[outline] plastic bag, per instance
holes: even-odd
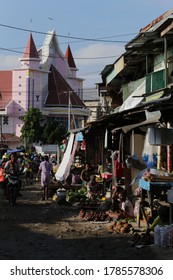
[[[153,145],[150,145],[148,141],[148,133],[147,131],[144,143],[144,148],[142,154],[142,158],[143,162],[147,165],[148,168],[150,168],[157,165],[157,151],[158,147]]]

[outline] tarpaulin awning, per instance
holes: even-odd
[[[144,98],[143,94],[145,93],[146,81],[145,79],[140,86],[128,97],[122,105],[119,110],[119,112],[129,109],[133,108],[140,104],[144,99]]]
[[[136,127],[143,126],[149,124],[151,124],[159,122],[159,120],[161,116],[161,112],[160,111],[148,112],[150,111],[145,111],[146,119],[145,121],[138,123],[126,126],[123,126],[121,127],[124,132],[126,133],[130,130]]]
[[[8,154],[22,152],[26,150],[22,149],[8,149],[6,153]]]

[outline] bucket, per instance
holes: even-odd
[[[62,200],[66,200],[66,190],[64,189],[58,189],[57,191],[58,201]]]

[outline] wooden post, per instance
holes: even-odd
[[[167,148],[167,172],[170,173],[171,171],[171,145],[168,145]],[[170,123],[167,124],[167,129],[171,128],[170,127]]]
[[[161,169],[161,146],[158,146],[158,156],[157,165],[157,169]]]

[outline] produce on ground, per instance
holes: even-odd
[[[84,202],[87,198],[87,191],[85,187],[83,187],[78,190],[73,190],[71,189],[67,191],[66,196],[66,201],[70,202],[68,203],[80,202]]]
[[[131,233],[133,233],[133,228],[131,224],[129,223],[127,219],[122,219],[124,220],[115,221],[108,225],[110,226],[107,227],[108,231],[114,232],[122,234]]]
[[[89,221],[96,221],[94,222],[101,221],[109,221],[110,219],[108,215],[103,211],[97,211],[89,210],[85,210],[81,209],[79,213],[79,217],[82,218],[84,218]]]

